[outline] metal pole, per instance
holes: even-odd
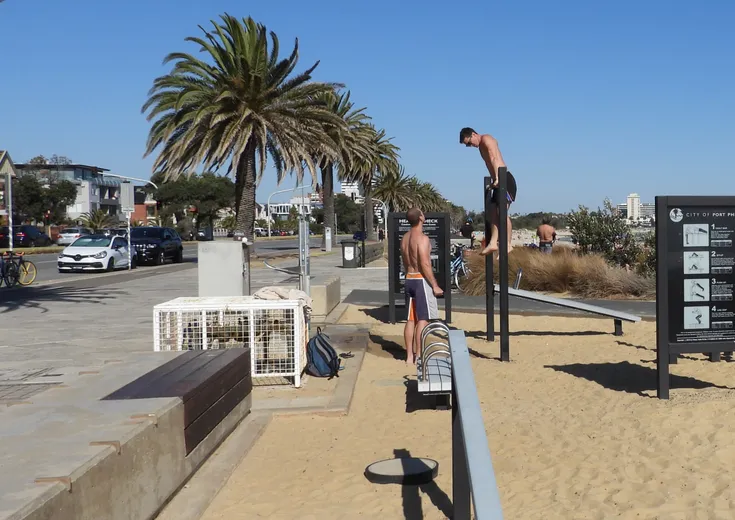
[[[453,513],[452,517],[456,520],[469,520],[471,513],[471,503],[469,475],[460,415],[460,408],[457,398],[454,371],[452,371],[452,387],[451,404],[452,426],[452,491]]]
[[[128,270],[132,269],[133,252],[131,248],[131,218],[132,214],[129,212],[127,212],[127,237],[128,247],[129,261]]]
[[[501,361],[510,361],[509,342],[509,320],[508,315],[509,311],[508,282],[508,242],[510,238],[508,235],[507,216],[508,203],[507,194],[507,167],[500,167],[498,170],[498,207],[499,273],[500,296],[499,300],[500,308],[500,353]]]
[[[277,194],[296,191],[300,186],[297,186],[291,189],[287,189],[279,190],[272,192],[269,196],[267,200],[268,222],[268,236],[271,237],[271,214],[270,203],[272,196]],[[312,178],[312,183],[306,187],[308,188],[313,187],[314,182]],[[302,188],[304,188],[302,181]]]
[[[495,337],[494,318],[495,309],[494,306],[494,283],[493,262],[492,255],[487,255],[485,261],[486,291],[486,341],[494,341]],[[485,246],[489,242],[491,231],[491,225],[492,215],[495,210],[495,206],[492,202],[492,180],[489,176],[484,178],[484,204]]]
[[[8,213],[9,235],[9,251],[13,252],[14,241],[13,224],[13,210],[12,187],[12,183],[13,179],[12,172],[9,172],[6,178],[7,180],[7,188],[6,192],[7,194],[8,200],[6,205]]]

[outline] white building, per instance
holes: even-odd
[[[77,219],[81,214],[101,210],[108,214],[123,219],[119,202],[121,181],[117,178],[104,176],[107,169],[94,166],[75,164],[64,165],[36,164],[15,164],[18,174],[35,174],[40,180],[54,178],[61,180],[68,180],[77,185],[77,196],[74,204],[67,207],[67,214],[70,219]]]
[[[655,218],[655,203],[647,203],[645,202],[640,204],[640,218]]]
[[[356,203],[361,204],[364,200],[364,192],[362,187],[359,183],[355,182],[351,182],[343,181],[341,184],[341,193],[353,199]]]
[[[288,202],[276,203],[272,203],[269,205],[268,212],[270,214],[272,221],[281,220],[286,220],[288,217],[292,208],[296,208],[299,213],[304,212],[308,215],[311,215],[311,195],[304,196],[306,197],[296,196],[292,197]]]
[[[640,219],[640,210],[641,208],[640,197],[637,193],[633,193],[627,196],[627,216],[626,214],[628,220],[636,221]]]

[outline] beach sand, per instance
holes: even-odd
[[[578,318],[511,316],[511,363],[498,362],[498,343],[486,343],[482,338],[484,315],[454,313],[453,325],[466,331],[504,514],[506,519],[733,519],[735,508],[735,366],[728,362],[710,363],[701,355],[688,355],[672,368],[672,388],[670,401],[655,400],[655,323],[626,324],[624,337],[612,336],[613,320]],[[426,404],[415,397],[414,386],[408,394],[404,380],[415,381],[415,371],[393,356],[401,356],[402,324],[388,325],[371,318],[378,312],[350,307],[341,322],[373,324],[370,349],[363,363],[349,415],[336,417],[308,416],[276,416],[208,509],[203,519],[353,519],[448,518],[451,514],[451,412],[420,408]],[[440,474],[431,485],[416,487],[372,484],[362,475],[367,464],[393,456],[395,452],[437,459]]]

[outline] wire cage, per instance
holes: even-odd
[[[266,300],[249,297],[181,297],[155,306],[153,311],[154,333],[154,351],[185,350],[197,350],[250,347],[252,374],[253,379],[284,377],[293,379],[294,386],[300,387],[302,373],[306,363],[306,323],[303,303],[298,300]]]

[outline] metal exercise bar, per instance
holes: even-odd
[[[493,262],[492,255],[487,255],[485,260],[486,294],[486,341],[494,341],[495,337],[494,317],[495,313],[494,298],[494,285]],[[490,239],[492,229],[491,225],[492,221],[492,215],[495,210],[495,205],[492,200],[492,178],[488,176],[484,178],[484,186],[483,190],[484,198],[484,207],[485,245],[487,245]]]
[[[448,333],[452,359],[452,467],[454,520],[470,520],[472,508],[476,520],[502,520],[503,515],[487,437],[464,331],[460,330],[453,330]]]
[[[501,361],[510,361],[509,334],[509,308],[508,285],[508,242],[510,238],[508,235],[507,218],[508,203],[507,194],[507,167],[498,167],[498,194],[497,201],[498,209],[498,233],[499,275],[500,295],[499,299],[500,317],[500,355]]]

